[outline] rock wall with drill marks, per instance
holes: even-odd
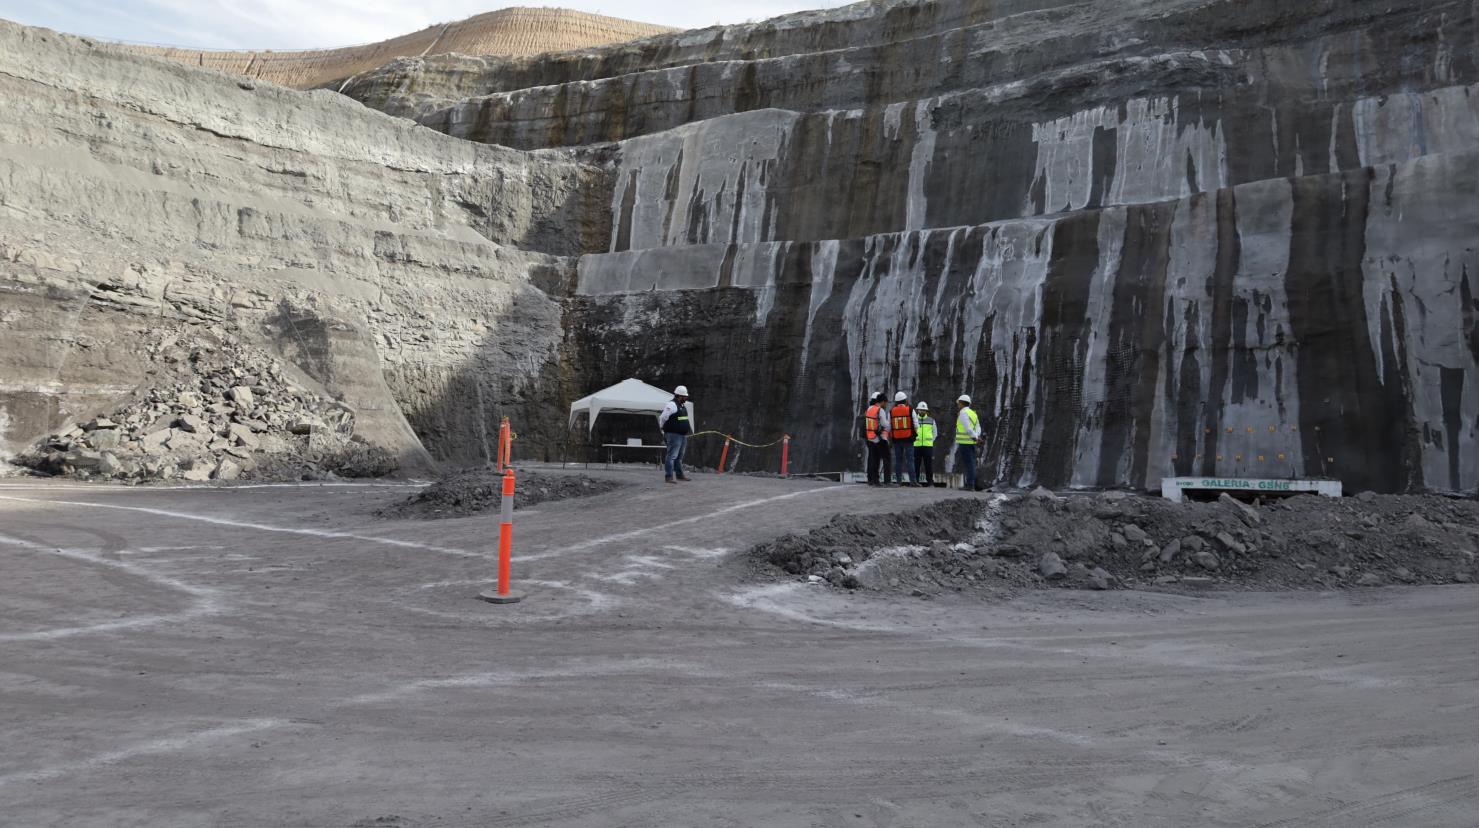
[[[767,109],[710,120],[620,144],[612,206],[611,251],[716,243],[853,238],[891,230],[966,226],[1020,216],[1049,215],[1097,207],[1150,203],[1285,175],[1312,175],[1408,161],[1422,156],[1466,150],[1479,130],[1479,90],[1467,86],[1360,100],[1330,107],[1317,151],[1301,145],[1299,131],[1282,135],[1277,114],[1265,114],[1261,129],[1225,124],[1221,103],[1174,98],[1141,98],[984,134],[973,126],[940,126],[961,103],[931,99],[875,109],[802,114]],[[1230,157],[1265,158],[1262,168],[1235,171]]]
[[[577,315],[598,321],[614,293],[679,329],[688,318],[695,343],[633,366],[698,365],[719,406],[727,399],[786,401],[739,414],[736,428],[814,435],[796,443],[797,456],[833,470],[859,465],[852,423],[870,391],[907,388],[940,405],[964,389],[975,393],[995,435],[987,456],[997,479],[1023,484],[1152,486],[1164,473],[1340,477],[1353,488],[1471,490],[1475,487],[1475,334],[1468,169],[1479,131],[1472,59],[1473,6],[1389,6],[1297,11],[1319,21],[1269,46],[1243,36],[1224,48],[1172,48],[1123,60],[1090,61],[1062,73],[932,85],[894,73],[857,99],[855,79],[838,79],[817,111],[758,109],[700,118],[718,152],[663,156],[662,176],[734,181],[733,170],[764,166],[765,178],[747,178],[760,220],[711,232],[619,236],[609,256],[586,256],[579,264]],[[670,200],[635,148],[693,133],[693,126],[617,144],[619,175],[652,177],[654,183],[612,213],[671,215],[724,213],[731,188],[683,188]],[[812,91],[775,82],[757,101],[791,107]],[[623,347],[594,332],[589,348],[602,355]],[[748,366],[736,377],[715,363],[720,352]],[[747,376],[752,363],[771,365],[768,376]]]
[[[1150,485],[1166,471],[1250,475],[1265,471],[1338,475],[1356,489],[1473,489],[1476,358],[1472,157],[1479,148],[1479,4],[1460,0],[1131,0],[1119,4],[1034,0],[887,0],[752,25],[677,34],[616,48],[507,63],[459,56],[402,61],[346,85],[354,98],[488,148],[368,116],[325,93],[297,97],[67,46],[17,39],[51,64],[11,55],[8,85],[29,90],[0,128],[0,171],[15,186],[1,192],[0,259],[5,307],[43,310],[0,331],[77,396],[106,374],[78,361],[109,349],[35,345],[55,317],[71,332],[117,304],[137,309],[103,317],[141,323],[149,312],[239,324],[309,308],[365,334],[343,350],[345,370],[378,379],[418,437],[439,459],[482,461],[489,419],[508,409],[524,418],[523,451],[554,458],[565,445],[564,404],[626,376],[701,388],[708,422],[751,437],[792,432],[799,467],[833,472],[860,465],[854,426],[867,392],[905,387],[941,408],[964,389],[976,395],[993,433],[986,460],[998,480],[1059,485]],[[10,393],[12,423],[54,418]]]
[[[998,479],[1024,485],[1152,487],[1164,474],[1335,476],[1354,488],[1464,490],[1479,486],[1479,304],[1479,257],[1466,240],[1479,237],[1479,185],[1474,154],[1426,158],[1400,166],[1251,184],[1164,202],[967,227],[878,235],[855,241],[767,245],[742,278],[724,281],[724,264],[751,245],[713,245],[663,250],[662,278],[684,288],[625,288],[650,270],[640,254],[594,255],[581,260],[582,315],[593,321],[633,300],[655,309],[667,328],[694,330],[698,348],[724,347],[737,363],[767,355],[771,382],[814,404],[755,408],[733,424],[759,432],[823,433],[852,422],[871,391],[903,388],[941,408],[963,389],[973,394],[991,436],[986,460]],[[726,306],[747,305],[769,335],[746,345],[708,326],[718,294]],[[856,443],[797,440],[792,456],[813,468],[854,467]],[[738,390],[716,377],[710,395]],[[823,376],[844,387],[829,394]]]
[[[770,238],[775,209],[771,199],[772,180],[798,114],[769,111],[734,121],[706,121],[650,137],[634,139],[624,145],[613,197],[612,251],[720,242],[755,241]]]

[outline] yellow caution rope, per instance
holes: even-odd
[[[723,436],[727,439],[741,446],[753,448],[765,448],[772,447],[781,443],[786,439],[788,435],[784,435],[771,443],[760,445],[748,443],[737,438],[732,435],[717,431],[706,431],[693,434],[691,437],[697,437],[709,435]]]

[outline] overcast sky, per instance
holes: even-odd
[[[561,2],[478,0],[219,0],[0,0],[0,18],[101,38],[209,48],[291,49],[349,45],[373,41],[512,5],[557,6],[677,27],[696,27],[766,18],[795,11],[844,5],[842,0],[565,0]]]

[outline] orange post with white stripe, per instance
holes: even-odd
[[[483,592],[479,596],[482,600],[499,604],[514,603],[522,600],[523,595],[515,592],[511,589],[511,561],[513,504],[516,487],[515,473],[512,468],[506,468],[502,478],[502,502],[498,559],[498,581],[495,593]]]
[[[728,454],[732,438],[727,436],[721,452],[721,456],[716,474],[723,474],[727,463]]]
[[[789,476],[788,472],[789,460],[789,443],[790,439],[789,435],[784,435],[782,442],[781,465],[781,476],[784,478]]]

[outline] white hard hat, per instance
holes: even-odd
[[[972,401],[969,395],[962,395],[958,398],[957,402],[961,402],[970,405]]]
[[[898,391],[895,396],[895,402],[903,402],[908,399],[908,395],[902,391]]]
[[[882,400],[884,396],[883,392],[876,391],[871,394],[870,401],[877,401]]]
[[[689,394],[688,389],[684,385],[680,385],[675,388],[674,395],[677,396],[688,396]]]
[[[916,406],[917,410],[922,411],[928,412],[929,408],[928,403],[922,401]]]

